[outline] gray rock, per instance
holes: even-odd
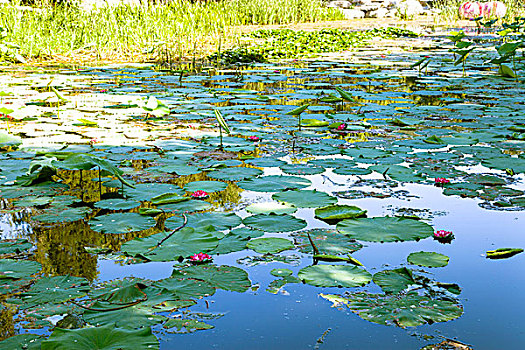
[[[365,12],[362,11],[357,9],[341,9],[341,11],[347,20],[348,19],[353,19],[364,18],[365,16]]]
[[[385,18],[389,12],[389,10],[383,7],[382,7],[370,12],[368,15],[369,18]]]
[[[401,0],[397,2],[396,8],[400,17],[412,17],[416,15],[423,13],[423,8],[421,4],[418,0]]]
[[[353,5],[353,3],[349,1],[345,1],[341,0],[342,1],[330,1],[328,5],[328,7],[333,7],[347,9],[352,7]]]

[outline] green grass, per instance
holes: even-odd
[[[260,25],[343,19],[341,13],[333,9],[322,8],[320,0],[240,0],[200,1],[172,0],[169,4],[133,7],[121,6],[113,8],[105,7],[88,14],[77,7],[43,5],[40,11],[22,11],[10,5],[0,5],[0,26],[7,29],[7,41],[19,45],[21,53],[30,59],[68,61],[116,60],[139,61],[153,56],[172,59],[198,55],[216,50],[219,46],[234,42],[237,36],[234,26],[255,24]]]

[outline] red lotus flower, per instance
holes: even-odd
[[[454,238],[453,231],[439,230],[435,232],[434,233],[434,239],[435,239],[442,243],[450,243]]]
[[[438,184],[445,184],[450,183],[450,180],[449,180],[445,178],[435,178],[435,183]]]
[[[248,139],[252,141],[259,141],[260,139],[259,137],[255,136],[249,136]]]
[[[340,130],[341,131],[346,129],[346,125],[345,123],[341,123],[337,128],[337,130]]]
[[[192,197],[196,199],[203,199],[208,197],[209,195],[208,193],[202,190],[197,190],[191,194]]]
[[[94,138],[90,140],[89,143],[91,145],[93,145],[99,142],[97,138]]]
[[[198,263],[207,262],[212,260],[212,257],[209,255],[205,253],[200,252],[200,253],[192,255],[190,258],[190,261],[193,262]]]

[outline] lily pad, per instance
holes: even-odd
[[[9,254],[18,254],[25,251],[29,250],[32,246],[32,245],[28,240],[24,239],[7,239],[9,240],[4,240],[0,241],[0,255]]]
[[[123,199],[104,199],[106,200],[102,200],[95,203],[94,206],[101,209],[114,210],[127,210],[135,208],[139,206],[140,206],[140,202],[136,201],[131,201]]]
[[[404,290],[411,285],[417,284],[413,277],[411,270],[403,267],[398,269],[390,270],[386,270],[378,272],[373,276],[373,282],[380,286],[384,293],[397,293]]]
[[[360,208],[356,206],[344,205],[331,205],[324,207],[315,209],[315,217],[324,221],[330,222],[334,222],[342,220],[360,217],[366,215],[367,211]]]
[[[154,227],[156,223],[155,219],[135,213],[113,213],[93,218],[89,222],[90,227],[95,231],[103,233],[119,234],[131,232],[142,231]]]
[[[218,192],[222,191],[226,189],[228,185],[224,182],[220,181],[196,181],[186,184],[185,188],[183,189],[189,192],[194,192],[200,190],[204,191],[208,193]]]
[[[355,252],[363,247],[362,245],[354,240],[349,239],[347,236],[332,229],[312,229],[310,230],[300,231],[292,234],[300,251],[304,253],[313,254],[314,252],[310,240],[311,239],[320,254],[339,255],[344,255]],[[310,239],[308,237],[309,234]]]
[[[365,270],[355,266],[333,265],[312,265],[299,270],[298,277],[306,283],[318,287],[345,287],[347,288],[363,286],[369,283],[372,279],[372,275]]]
[[[60,303],[81,297],[86,295],[89,288],[88,281],[84,278],[69,276],[56,276],[52,277],[44,277],[37,280],[28,291],[21,293],[21,298],[22,304],[18,307],[25,309],[40,305],[47,303]]]
[[[220,266],[210,265],[196,265],[192,266],[187,266],[180,268],[175,267],[172,273],[172,277],[188,279],[193,279],[203,281],[216,288],[242,293],[248,290],[251,285],[247,272],[237,267],[225,265]]]
[[[290,189],[299,189],[307,187],[311,185],[311,181],[310,180],[295,176],[270,175],[252,179],[242,181],[237,184],[241,189],[253,191],[258,192],[275,192],[282,191]]]
[[[297,218],[288,214],[274,214],[272,213],[267,215],[263,214],[259,214],[247,217],[243,220],[243,224],[249,227],[267,232],[287,232],[296,231],[305,228],[308,224],[302,219]]]
[[[162,232],[142,238],[137,238],[122,244],[121,251],[127,255],[133,257],[141,257],[153,261],[171,261],[176,260],[180,257],[186,258],[199,252],[209,252],[216,248],[219,240],[213,233],[205,229],[201,229],[197,230],[190,227],[184,227],[169,237],[157,248],[157,244],[168,236],[169,232]]]
[[[320,192],[316,190],[292,190],[290,191],[280,192],[273,195],[272,199],[290,204],[300,208],[317,208],[322,206],[326,206],[337,202],[337,198],[331,196],[324,192]]]
[[[241,223],[240,217],[233,213],[219,212],[207,212],[198,214],[188,215],[188,222],[186,226],[196,228],[202,227],[213,226],[217,230],[224,230],[233,228],[237,226]],[[182,224],[183,218],[174,216],[166,220],[165,223],[166,228],[171,230],[174,229]]]
[[[247,243],[247,248],[251,249],[259,253],[264,254],[273,254],[277,253],[294,248],[293,242],[287,239],[274,237],[270,237],[266,238],[259,238],[251,240]]]
[[[371,294],[363,292],[351,294],[347,297],[336,295],[330,295],[320,294],[321,297],[333,302],[335,306],[345,305],[353,312],[362,318],[371,322],[386,325],[395,325],[403,328],[408,327],[414,327],[429,323],[444,322],[455,319],[461,316],[463,312],[462,306],[452,301],[436,300],[417,294],[417,292],[412,292],[402,295],[395,294],[391,295]]]
[[[415,240],[416,241],[430,237],[434,234],[434,229],[429,225],[418,220],[400,217],[373,217],[371,218],[360,218],[343,220],[337,224],[337,230],[355,239],[364,241],[377,242],[394,242]]]
[[[411,264],[420,266],[431,267],[443,267],[448,265],[449,257],[445,255],[433,252],[426,252],[422,251],[418,252],[410,253],[406,260]]]
[[[292,214],[297,211],[297,207],[291,206],[286,204],[282,204],[277,202],[261,202],[257,203],[254,203],[245,208],[245,210],[253,214]]]
[[[525,250],[521,248],[499,248],[499,249],[488,251],[486,253],[486,257],[490,259],[501,259],[508,258],[523,252]]]
[[[159,349],[159,343],[149,327],[145,328],[137,329],[118,328],[113,325],[105,325],[107,326],[77,329],[65,329],[55,328],[50,337],[42,342],[42,350],[68,350],[72,349],[83,350],[91,350],[95,349],[106,350],[113,350],[117,349],[128,350]]]
[[[263,174],[262,170],[254,168],[242,167],[234,167],[232,168],[225,168],[209,172],[207,175],[212,178],[220,180],[231,181],[238,181],[258,176]]]
[[[6,259],[0,259],[0,279],[18,279],[22,278],[27,277],[36,273],[42,269],[42,265],[35,261],[26,260]]]

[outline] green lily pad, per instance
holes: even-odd
[[[77,221],[85,219],[86,215],[92,211],[89,207],[66,208],[58,207],[60,208],[51,208],[43,210],[41,214],[36,215],[31,217],[33,220],[44,223],[65,223]]]
[[[168,329],[167,333],[192,333],[198,330],[205,330],[214,328],[215,327],[204,322],[192,319],[176,319],[170,319],[162,326],[166,329]],[[169,329],[176,328],[176,331],[171,330]]]
[[[488,251],[486,253],[486,257],[490,259],[501,259],[508,258],[523,252],[525,250],[521,248],[497,248],[499,249]]]
[[[286,204],[282,204],[277,202],[261,202],[257,203],[254,203],[245,208],[245,210],[253,214],[292,214],[297,211],[297,207],[291,206]]]
[[[300,251],[304,253],[313,254],[314,252],[308,236],[309,235],[320,254],[339,255],[344,255],[352,253],[362,248],[361,244],[350,239],[347,236],[332,229],[313,229],[309,230],[301,231],[292,234]]]
[[[212,207],[212,204],[206,201],[200,200],[188,200],[186,201],[159,205],[158,208],[166,212],[176,213],[180,213],[184,212],[189,213],[208,210]]]
[[[210,254],[227,254],[233,252],[241,251],[245,249],[248,241],[251,238],[247,237],[240,236],[230,233],[221,238],[217,246],[214,250],[210,251]]]
[[[27,277],[36,273],[42,269],[42,265],[35,261],[26,260],[6,259],[0,259],[0,279],[18,279],[22,278]]]
[[[254,168],[242,167],[235,167],[231,168],[226,168],[213,171],[207,173],[208,176],[215,179],[229,181],[238,181],[247,179],[258,176],[263,174],[262,170]]]
[[[258,192],[275,192],[282,191],[290,189],[299,189],[307,187],[311,185],[311,181],[300,177],[294,176],[271,175],[242,181],[237,184],[241,189]]]
[[[420,266],[431,267],[443,267],[448,265],[449,257],[445,255],[433,252],[426,252],[422,251],[418,252],[410,253],[406,260],[411,264]]]
[[[417,284],[412,275],[412,271],[408,269],[403,267],[398,269],[380,271],[373,275],[373,282],[380,286],[384,293],[397,293],[404,290],[411,285]]]
[[[140,202],[136,201],[131,201],[123,199],[107,199],[103,200],[100,200],[93,205],[97,208],[111,210],[127,210],[135,208],[139,206],[140,206]]]
[[[142,183],[140,184],[136,184],[134,188],[126,188],[124,192],[126,197],[130,199],[141,201],[149,201],[153,198],[166,193],[176,193],[182,195],[185,193],[177,186],[171,184],[159,183]]]
[[[280,166],[280,168],[284,173],[294,175],[311,175],[320,174],[324,172],[325,172],[325,168],[322,167],[309,164],[287,164]]]
[[[0,341],[0,349],[19,350],[41,350],[41,343],[45,338],[35,334],[25,333],[26,334],[21,334],[10,337],[4,340]]]
[[[337,230],[347,235],[351,238],[364,241],[377,242],[394,242],[415,240],[416,241],[427,238],[432,236],[434,232],[432,226],[417,220],[407,218],[389,217],[374,217],[372,218],[360,218],[343,220],[337,224]]]
[[[315,209],[315,217],[324,221],[330,222],[334,222],[346,219],[350,219],[360,217],[366,215],[367,211],[355,206],[345,205],[331,205],[320,208]]]
[[[337,202],[337,198],[331,196],[324,192],[320,192],[316,190],[289,190],[291,191],[280,192],[273,195],[272,199],[290,204],[300,208],[317,208],[322,206],[326,206]]]
[[[328,126],[329,124],[329,122],[316,119],[302,119],[300,125],[304,127],[321,127]]]
[[[200,190],[204,191],[208,193],[218,192],[222,191],[226,189],[228,185],[224,182],[220,181],[196,181],[186,184],[185,188],[183,189],[189,192],[194,192]]]
[[[42,342],[42,350],[68,350],[72,349],[81,350],[91,350],[95,349],[106,350],[124,349],[129,350],[159,349],[159,343],[149,327],[145,328],[137,329],[118,328],[113,325],[105,325],[107,326],[77,329],[65,329],[55,328],[50,337]]]
[[[461,316],[463,312],[462,306],[452,301],[437,300],[424,296],[418,295],[417,292],[412,292],[402,295],[395,294],[391,295],[371,294],[363,292],[358,292],[346,297],[338,295],[330,295],[320,294],[320,296],[332,302],[338,306],[345,305],[352,311],[364,319],[374,323],[386,325],[395,325],[403,328],[408,327],[414,327],[429,323],[444,322],[455,319]]]
[[[142,231],[154,227],[156,223],[155,219],[135,213],[113,213],[93,218],[89,222],[90,227],[95,231],[103,233],[119,234],[131,232]]]
[[[18,307],[25,309],[40,305],[47,303],[60,303],[81,297],[86,295],[89,288],[88,281],[84,278],[69,276],[56,276],[52,277],[44,277],[39,279],[33,284],[29,290],[20,294],[22,304]]]
[[[278,277],[284,277],[289,276],[293,273],[292,270],[284,268],[281,268],[277,269],[272,269],[270,272],[273,276]]]
[[[263,214],[259,214],[247,217],[243,220],[243,224],[254,229],[258,229],[267,232],[287,232],[296,231],[305,228],[308,224],[302,219],[297,218],[288,214],[275,214],[271,213],[267,215]]]
[[[172,273],[172,277],[178,278],[199,280],[207,283],[215,288],[242,293],[248,290],[251,286],[251,282],[248,277],[248,273],[242,269],[237,267],[225,265],[220,266],[210,265],[194,265],[180,268],[175,267]]]
[[[32,245],[28,240],[24,239],[6,239],[8,240],[4,240],[0,241],[0,255],[9,254],[18,254],[25,251],[29,250],[32,246]]]
[[[209,283],[205,281],[194,279],[182,279],[175,275],[171,277],[157,281],[151,286],[158,288],[163,289],[167,291],[173,295],[177,299],[197,299],[215,294],[215,288]]]
[[[251,240],[247,243],[247,248],[251,249],[259,253],[264,254],[273,254],[277,253],[294,248],[293,242],[287,239],[274,237],[267,238],[259,238]]]
[[[182,196],[178,193],[167,193],[151,198],[151,200],[152,204],[157,205],[169,204],[182,202],[191,199],[188,197],[184,197]]]
[[[187,226],[195,228],[203,227],[212,226],[217,230],[224,230],[233,228],[239,225],[241,221],[240,217],[233,213],[219,212],[207,212],[205,213],[195,214],[187,216],[188,220]],[[166,228],[170,230],[174,229],[180,226],[183,222],[183,218],[174,216],[166,220],[165,223]]]
[[[333,265],[314,265],[303,268],[299,271],[298,278],[311,285],[319,287],[345,287],[347,288],[363,286],[369,283],[372,279],[372,275],[365,270],[355,266]]]
[[[172,235],[160,246],[155,248],[160,241],[167,237],[168,232],[162,232],[142,238],[137,238],[122,244],[121,251],[125,254],[132,257],[141,257],[153,261],[171,261],[176,260],[180,257],[185,258],[200,252],[209,252],[217,247],[219,239],[214,235],[214,231],[209,231],[205,229],[196,229],[189,227],[184,227]]]

